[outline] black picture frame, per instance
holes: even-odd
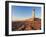
[[[5,1],[5,36],[14,36],[25,35],[32,35],[41,34],[45,34],[45,3],[41,3],[33,2],[29,2],[17,1]],[[9,3],[23,3],[34,4],[40,4],[44,5],[44,32],[40,33],[33,33],[21,34],[15,34],[9,35]]]

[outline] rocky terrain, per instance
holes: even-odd
[[[37,18],[34,19],[34,24],[32,20],[31,22],[32,19],[28,19],[24,21],[12,21],[12,31],[19,31],[23,30],[21,31],[26,30],[40,30],[41,28],[41,19]]]

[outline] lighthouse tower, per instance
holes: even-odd
[[[35,22],[34,24],[35,20],[35,9],[33,7],[32,12],[32,27],[34,27],[34,26]]]
[[[32,19],[34,22],[35,16],[35,9],[33,7],[32,12]]]

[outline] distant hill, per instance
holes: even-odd
[[[37,18],[34,19],[34,26],[33,23],[32,18],[28,18],[30,19],[27,19],[23,21],[12,21],[12,31],[16,31],[16,30],[18,31],[21,30],[19,31],[24,30],[37,30],[41,29],[41,19]],[[33,25],[33,26],[32,27],[32,25]]]
[[[41,19],[39,18],[35,18],[34,21],[38,21],[36,20],[41,21]],[[30,19],[26,19],[25,21],[32,21],[32,18],[28,18]]]

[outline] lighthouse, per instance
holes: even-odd
[[[34,27],[34,26],[35,22],[34,24],[35,20],[35,9],[33,7],[32,12],[32,27]]]
[[[32,19],[34,22],[35,16],[35,9],[33,7],[32,12]]]

